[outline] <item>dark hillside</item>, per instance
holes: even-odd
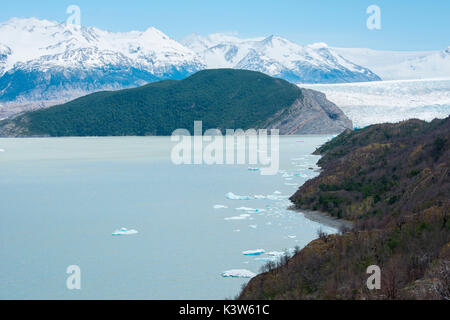
[[[398,299],[409,298],[450,299],[450,173],[449,168],[450,118],[428,122],[412,120],[396,124],[384,124],[371,126],[362,130],[345,132],[317,150],[323,157],[319,163],[323,170],[320,176],[305,183],[291,198],[297,208],[323,211],[336,217],[355,221],[354,230],[343,230],[341,235],[323,236],[311,243],[292,258],[276,266],[268,266],[266,272],[254,278],[242,292],[240,299],[305,299],[314,298],[337,299]],[[382,273],[382,290],[369,291],[365,284],[367,279],[366,268],[374,264],[380,266]]]

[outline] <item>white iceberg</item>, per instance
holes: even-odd
[[[217,209],[224,209],[229,208],[227,206],[223,205],[214,205],[214,207],[212,208]]]
[[[284,255],[284,252],[274,251],[270,251],[272,252],[267,252],[266,255],[272,256],[276,256],[275,257]]]
[[[249,166],[248,171],[258,171],[261,169],[257,168],[254,168],[250,167]]]
[[[249,225],[250,228],[257,229],[257,225]]]
[[[4,149],[0,149],[0,152],[5,152],[5,150]]]
[[[117,230],[116,230],[111,234],[114,236],[131,235],[137,234],[138,232],[138,231],[133,229],[129,230],[126,228],[121,228]]]
[[[253,199],[249,196],[240,196],[235,194],[231,192],[230,192],[225,195],[225,196],[227,199],[234,200],[250,200]]]
[[[265,253],[265,250],[263,249],[258,249],[254,250],[250,250],[242,252],[243,254],[244,255],[248,255],[246,256],[253,255],[261,255]]]
[[[244,269],[232,269],[234,270],[229,270],[222,273],[222,277],[245,278],[252,278],[256,276],[256,274],[248,270]]]
[[[261,257],[255,258],[255,261],[270,262],[276,262],[277,260],[277,258],[272,256],[270,257]]]
[[[258,209],[246,207],[238,207],[240,208],[236,208],[236,210],[241,211],[243,211],[255,213],[259,213],[264,211],[266,211],[262,209]]]
[[[240,214],[242,215],[230,217],[224,218],[224,220],[244,220],[252,216],[249,214]]]

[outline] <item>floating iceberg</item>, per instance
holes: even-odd
[[[224,209],[229,208],[227,206],[223,205],[214,205],[214,207],[212,208],[217,209]]]
[[[250,217],[252,215],[248,214],[242,214],[238,216],[228,217],[223,220],[244,220]]]
[[[253,199],[249,196],[239,196],[231,192],[230,192],[225,195],[225,196],[227,199],[234,200],[250,200]]]
[[[0,152],[5,152],[5,150],[4,149],[0,149]]]
[[[270,262],[276,262],[277,260],[277,258],[272,256],[273,257],[261,257],[255,258],[255,261]]]
[[[249,225],[250,228],[257,229],[257,225]]]
[[[242,252],[243,254],[244,255],[248,255],[246,256],[253,255],[260,255],[265,253],[265,250],[263,249],[258,249],[254,250],[250,250]]]
[[[266,210],[260,209],[251,208],[245,207],[239,207],[241,208],[236,208],[236,210],[241,211],[243,211],[255,213],[259,213],[264,211]]]
[[[272,252],[268,252],[265,254],[270,256],[274,256],[278,257],[276,256],[281,256],[285,254],[284,252],[274,251],[270,251]]]
[[[261,169],[257,168],[254,168],[250,167],[249,166],[248,171],[258,171]]]
[[[118,230],[116,230],[111,234],[114,236],[129,235],[133,235],[138,233],[138,231],[133,229],[129,230],[126,228],[122,228]]]
[[[222,273],[222,277],[245,278],[252,278],[256,276],[256,274],[248,270],[244,269],[232,269],[234,270],[229,270]]]
[[[288,235],[287,237],[291,239],[295,239],[297,237],[294,235]]]

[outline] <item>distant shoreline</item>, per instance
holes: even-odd
[[[350,229],[354,228],[353,227],[353,222],[346,220],[339,219],[322,212],[296,208],[293,204],[288,209],[302,214],[308,219],[312,221],[317,222],[326,226],[334,228],[339,230],[343,227]]]

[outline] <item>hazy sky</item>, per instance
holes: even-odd
[[[228,0],[224,1],[210,0],[43,0],[2,0],[0,6],[0,21],[5,21],[12,17],[35,17],[63,22],[67,19],[66,8],[70,5],[78,5],[81,9],[81,21],[83,26],[92,26],[113,31],[145,30],[148,26],[154,26],[173,38],[179,40],[191,33],[206,34],[218,32],[232,32],[244,37],[267,36],[273,34],[285,37],[300,44],[324,42],[331,46],[342,47],[366,47],[376,49],[399,50],[440,50],[450,46],[450,0],[300,0]],[[381,10],[381,30],[369,30],[366,26],[367,17],[366,10],[369,5],[378,5]]]

